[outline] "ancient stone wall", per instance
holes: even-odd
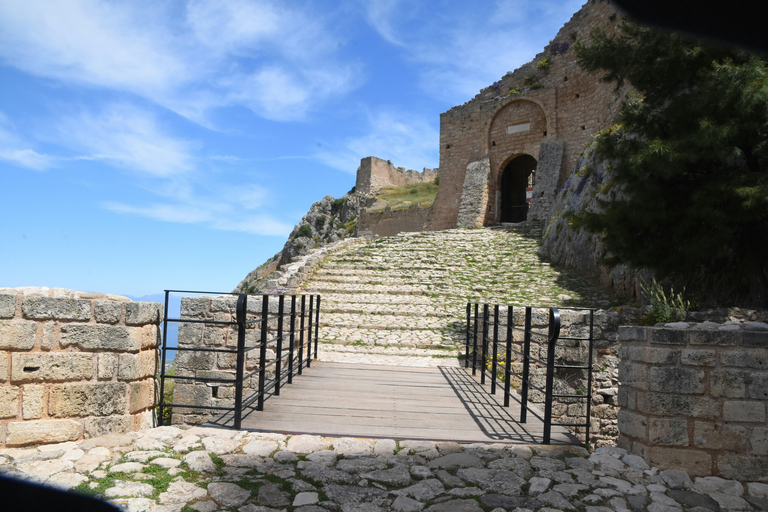
[[[766,424],[768,401],[768,324],[759,322],[717,324],[706,322],[698,324],[669,324],[665,327],[624,327],[620,328],[621,348],[619,403],[621,407],[618,417],[620,431],[619,446],[645,458],[651,465],[664,469],[674,468],[686,470],[691,476],[716,475],[727,479],[758,480],[768,475],[768,428]]]
[[[422,172],[418,172],[413,170],[407,170],[401,167],[396,168],[391,162],[371,156],[361,159],[361,164],[357,171],[357,176],[355,190],[358,194],[374,194],[383,188],[389,186],[400,186],[433,181],[438,175],[437,170],[424,168]]]
[[[423,231],[430,213],[431,207],[424,208],[416,204],[412,204],[407,208],[392,208],[388,206],[383,210],[377,211],[360,210],[360,220],[358,226],[358,234],[361,236],[368,236],[372,235],[381,236],[393,236],[402,232],[416,232]]]
[[[155,401],[155,376],[158,362],[159,328],[162,306],[155,303],[133,302],[124,297],[59,289],[24,288],[20,289],[0,289],[0,446],[17,446],[72,441],[114,433],[123,433],[153,426],[153,409]]]
[[[620,21],[612,4],[604,0],[589,0],[558,33],[549,45],[529,63],[508,74],[463,105],[455,107],[441,115],[440,146],[440,185],[428,226],[431,231],[456,227],[467,166],[485,156],[490,160],[485,224],[492,224],[498,221],[496,194],[500,189],[501,176],[506,165],[517,156],[528,154],[539,160],[541,143],[559,141],[564,142],[561,165],[547,171],[555,173],[554,183],[562,182],[575,163],[581,150],[596,132],[609,125],[618,109],[623,95],[615,93],[613,84],[600,83],[598,75],[585,72],[577,65],[573,45],[579,39],[586,39],[594,27],[613,32]],[[538,212],[539,218],[546,218],[546,212]]]

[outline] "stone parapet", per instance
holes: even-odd
[[[68,441],[142,429],[152,426],[155,397],[155,381],[162,306],[156,303],[134,302],[125,297],[60,289],[28,287],[14,289],[0,288],[0,446],[19,446]]]
[[[692,323],[679,322],[657,327],[621,327],[618,332],[621,340],[619,374],[619,445],[662,469],[685,469],[693,476],[718,476],[729,479],[747,480],[763,478],[768,472],[768,430],[766,423],[768,400],[768,324],[760,322]]]

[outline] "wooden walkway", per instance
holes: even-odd
[[[497,389],[497,395],[491,395],[465,369],[456,367],[419,368],[322,362],[318,361],[293,380],[293,384],[282,387],[280,396],[272,396],[265,402],[264,411],[245,410],[241,428],[254,431],[337,436],[470,442],[540,444],[542,440],[543,423],[529,412],[527,424],[519,424],[519,405],[513,399],[509,408],[503,408],[503,389]],[[578,444],[577,439],[561,427],[552,427],[552,444]],[[230,414],[208,423],[212,426],[232,426],[232,418]]]

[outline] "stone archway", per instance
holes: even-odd
[[[528,199],[527,190],[533,186],[537,160],[530,155],[523,154],[512,159],[505,167],[501,175],[500,184],[500,223],[509,222],[513,223],[526,221],[528,211]]]

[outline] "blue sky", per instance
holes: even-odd
[[[584,0],[502,0],[483,3],[406,0],[326,1],[191,0],[186,1],[0,0],[0,286],[44,286],[142,296],[168,288],[230,290],[250,271],[281,248],[291,230],[313,202],[329,194],[339,198],[353,186],[360,158],[374,155],[411,169],[438,167],[439,114],[472,98],[479,90],[534,57],[580,7]]]

